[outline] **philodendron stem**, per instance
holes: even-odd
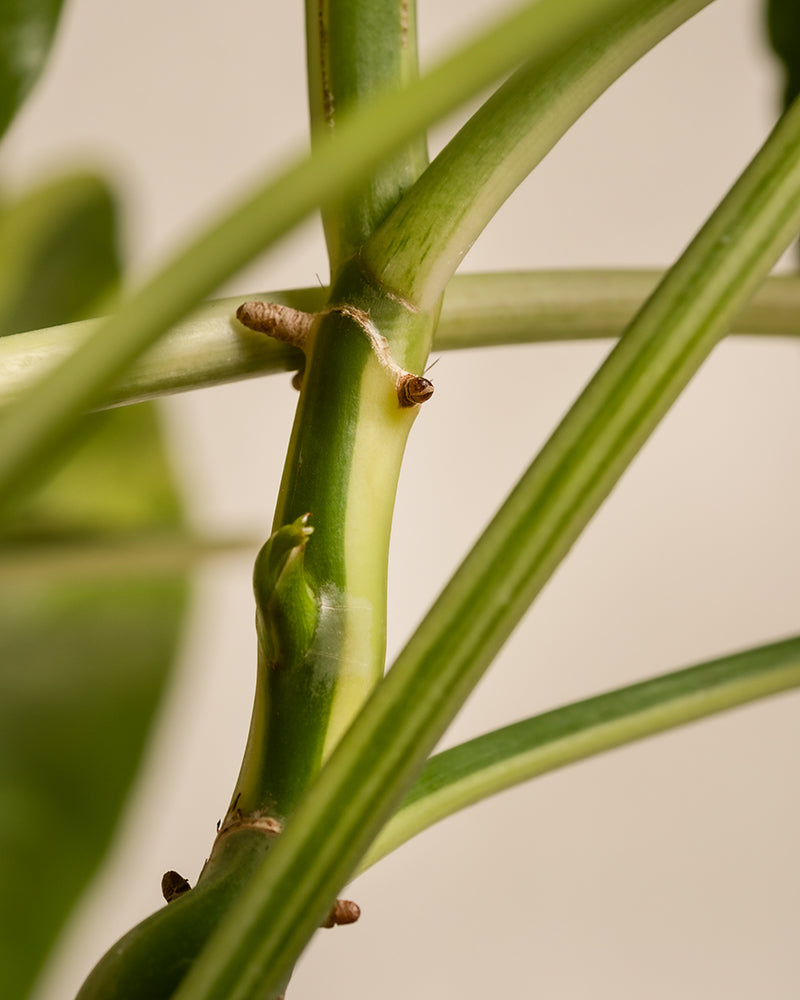
[[[242,322],[299,345],[306,356],[301,395],[273,523],[273,533],[255,566],[259,632],[258,688],[246,754],[230,806],[238,815],[265,814],[285,819],[383,673],[385,656],[386,585],[389,537],[398,475],[406,438],[419,404],[405,397],[409,378],[419,378],[430,348],[438,302],[425,312],[410,310],[363,275],[357,250],[427,164],[425,138],[414,138],[380,166],[371,177],[344,198],[322,208],[334,280],[328,304],[314,316],[245,306],[237,313]],[[311,114],[315,144],[326,134],[337,141],[341,120],[364,103],[416,79],[417,63],[414,5],[396,0],[350,0],[346,3],[308,0],[306,7]]]
[[[402,0],[306,0],[306,25],[310,115],[312,126],[312,143],[316,146],[328,136],[337,136],[341,122],[353,111],[377,95],[407,86],[418,77],[415,3]],[[422,132],[377,167],[371,176],[354,191],[322,207],[322,219],[334,281],[341,268],[359,249],[424,169],[428,161],[426,136]]]
[[[401,388],[411,373],[421,371],[432,331],[432,316],[407,314],[400,304],[355,289],[358,278],[346,282],[342,301],[359,305],[334,306],[318,320],[309,337],[302,390],[269,547],[257,561],[255,577],[261,642],[258,689],[247,753],[230,808],[245,814],[264,812],[285,819],[382,674],[385,655],[385,616],[388,545],[398,475],[405,442],[420,404],[408,405]],[[278,649],[304,621],[310,622],[302,648],[282,657]],[[389,344],[399,345],[393,356]]]
[[[617,337],[659,281],[661,273],[653,271],[576,270],[491,273],[456,275],[448,285],[432,347],[433,351]],[[122,378],[107,389],[101,408],[122,405],[170,394],[264,375],[294,371],[305,365],[300,349],[244,328],[233,316],[242,297],[209,301],[187,320],[177,325]],[[47,368],[73,353],[101,320],[90,320],[0,339],[0,405],[13,399]],[[800,332],[800,278],[790,274],[769,277],[735,319],[729,333],[774,337],[797,337]],[[328,293],[320,286],[259,294],[255,298],[311,312],[322,310]]]
[[[403,803],[371,847],[359,870],[365,869],[434,823],[488,797],[552,770],[626,744],[759,699],[800,686],[800,636],[719,658],[576,702],[524,720],[483,735],[431,757]]]

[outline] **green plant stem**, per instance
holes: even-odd
[[[444,351],[516,344],[617,338],[664,274],[658,271],[589,270],[492,273],[456,275],[447,287],[432,350]],[[301,350],[243,327],[232,317],[245,296],[210,301],[173,329],[126,372],[104,396],[100,407],[124,405],[176,393],[266,375],[294,371],[305,365]],[[71,355],[101,321],[91,320],[0,339],[0,404],[10,402],[45,370]],[[729,333],[771,337],[800,337],[800,277],[785,275],[768,278],[734,320]],[[312,313],[321,310],[329,290],[314,287],[255,294],[246,298],[280,303]]]
[[[400,808],[374,842],[358,870],[364,870],[433,824],[494,794],[548,772],[623,745],[768,696],[800,686],[800,636],[734,654],[576,702],[491,732],[431,757]]]
[[[361,250],[362,264],[393,292],[423,309],[438,298],[474,241],[505,200],[560,139],[567,130],[622,73],[672,31],[704,7],[711,0],[646,0],[626,10],[543,68],[540,64],[520,68],[473,116],[443,150]]]
[[[542,0],[525,6],[401,92],[383,95],[341,124],[335,141],[321,142],[313,156],[299,159],[275,179],[260,185],[171,260],[86,341],[77,352],[28,391],[0,417],[0,506],[12,503],[37,481],[78,430],[81,415],[99,403],[105,386],[115,381],[158,337],[224,281],[293,226],[316,206],[329,204],[363,180],[394,151],[525,58],[548,60],[611,14],[634,5],[634,0]]]
[[[800,103],[788,111],[744,174],[639,314],[466,559],[339,744],[236,907],[219,928],[177,992],[176,1000],[244,1000],[273,997],[319,921],[423,766],[424,761],[513,628],[651,432],[800,227]]]
[[[412,313],[365,282],[359,270],[341,259],[362,242],[426,165],[416,140],[402,148],[340,203],[326,206],[323,213],[335,277],[329,309],[319,317],[306,340],[303,385],[273,523],[273,534],[255,563],[259,640],[258,685],[246,753],[229,808],[238,814],[266,814],[284,821],[380,677],[385,667],[386,584],[391,516],[405,441],[418,407],[401,407],[395,377],[382,366],[388,350],[394,364],[418,372],[427,360],[436,312]],[[349,0],[331,5],[324,0],[308,0],[307,27],[312,120],[337,142],[340,118],[416,77],[416,45],[398,0]]]
[[[386,585],[389,540],[396,487],[405,443],[418,407],[400,407],[395,383],[381,367],[364,332],[348,318],[334,312],[321,322],[310,349],[273,526],[275,532],[309,514],[313,532],[303,549],[304,577],[319,607],[319,619],[311,643],[295,666],[262,660],[246,758],[230,807],[245,813],[266,811],[283,819],[292,812],[298,800],[383,673],[385,663]],[[374,324],[385,336],[396,319],[424,355],[430,340],[434,318],[428,315],[407,316],[400,305],[374,298],[368,311]],[[347,300],[365,304],[352,288]],[[290,611],[289,629],[293,628],[299,613]]]
[[[404,0],[306,0],[306,26],[312,144],[324,136],[336,136],[340,122],[355,110],[381,94],[407,86],[417,79],[416,4]],[[406,144],[377,168],[348,198],[323,206],[322,217],[333,280],[338,276],[344,263],[353,256],[424,169],[428,162],[426,137],[422,134]]]

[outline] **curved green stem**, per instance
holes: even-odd
[[[717,713],[800,686],[800,637],[720,658],[564,706],[489,733],[431,757],[400,808],[378,836],[358,870],[364,870],[433,824],[498,792],[577,761]]]
[[[423,308],[439,297],[471,245],[505,200],[588,107],[624,72],[663,38],[705,6],[711,0],[644,0],[633,8],[629,8],[542,69],[540,63],[519,69],[475,114],[441,152],[361,251],[363,264],[394,293]]]
[[[346,882],[420,770],[432,748],[480,678],[496,652],[663,415],[724,332],[735,314],[800,228],[800,106],[792,106],[728,196],[647,303],[464,562],[323,768],[234,912],[223,923],[178,990],[175,1000],[236,1000],[273,996],[339,889]]]

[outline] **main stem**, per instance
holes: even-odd
[[[398,378],[422,371],[430,347],[438,306],[424,312],[412,310],[363,273],[357,256],[360,246],[416,178],[426,161],[424,145],[416,140],[390,160],[359,190],[323,211],[333,281],[329,302],[311,323],[303,345],[306,358],[301,394],[273,524],[273,536],[256,565],[255,578],[260,642],[257,690],[247,749],[226,822],[249,816],[286,819],[383,673],[385,657],[386,589],[389,538],[398,476],[406,439],[418,408],[398,397]],[[331,4],[324,0],[307,0],[307,21],[312,138],[330,131],[335,141],[340,118],[381,92],[407,83],[417,70],[413,9],[398,0],[361,0]]]
[[[425,165],[416,140],[346,201],[326,210],[325,223],[332,252],[332,289],[327,305],[314,316],[288,310],[296,327],[293,342],[305,350],[305,372],[271,535],[258,557],[254,574],[259,652],[255,701],[244,759],[231,801],[197,886],[129,932],[101,962],[83,988],[81,1000],[154,1000],[171,996],[217,926],[257,872],[298,801],[384,672],[386,584],[390,527],[401,457],[418,406],[397,391],[405,376],[421,372],[429,352],[438,306],[425,312],[414,312],[362,274],[356,250]],[[415,38],[407,4],[398,0],[343,0],[335,4],[309,2],[309,32],[318,38],[310,47],[310,85],[324,88],[311,105],[352,108],[378,93],[405,83],[416,66]],[[371,24],[372,38],[348,30],[347,22]],[[322,123],[336,135],[337,118]]]

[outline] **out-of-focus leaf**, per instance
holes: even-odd
[[[800,94],[800,3],[796,0],[767,0],[767,19],[769,39],[773,48],[783,65],[785,73],[785,82],[783,98],[785,108]]]
[[[22,998],[27,993],[58,931],[104,853],[133,778],[177,643],[188,590],[181,565],[125,558],[91,577],[25,573],[9,585],[7,572],[0,593],[0,895],[6,914],[0,939],[0,997]],[[87,440],[69,463],[31,498],[26,508],[0,530],[0,560],[15,558],[25,545],[78,548],[82,540],[129,552],[140,537],[151,547],[160,536],[167,547],[184,538],[179,500],[172,484],[155,409],[140,406],[92,416],[87,421]],[[100,181],[78,175],[55,182],[0,210],[0,335],[76,319],[116,287],[119,272],[112,200]]]
[[[64,466],[30,498],[23,515],[15,523],[15,527],[29,537],[56,536],[67,539],[141,530],[175,531],[180,522],[180,505],[172,485],[165,453],[160,441],[158,414],[152,403],[93,414],[87,421],[89,435],[71,462]]]
[[[45,62],[56,27],[63,0],[3,0],[0,4],[0,136],[4,132],[33,85]]]
[[[36,188],[13,202],[0,205],[0,336],[85,318],[97,301],[115,287],[118,276],[118,266],[114,232],[114,205],[106,185],[97,177],[85,173],[62,177]]]
[[[67,914],[100,861],[135,772],[143,744],[177,641],[186,588],[180,578],[122,580],[113,576],[92,585],[25,584],[5,593],[0,605],[0,891],[5,914],[0,942],[0,996],[24,998]]]

